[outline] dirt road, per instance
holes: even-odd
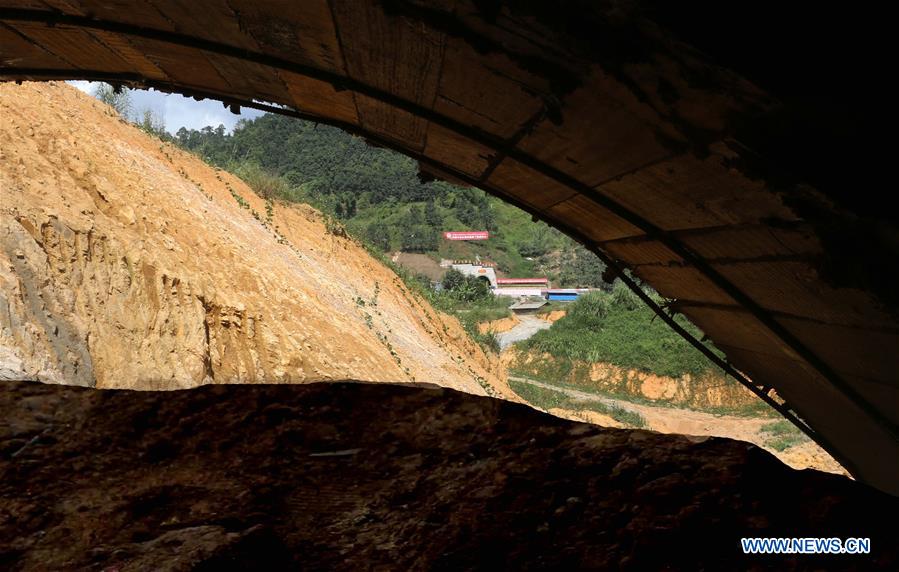
[[[841,466],[809,439],[804,439],[798,444],[783,451],[777,451],[767,445],[768,438],[761,429],[779,419],[768,417],[744,417],[732,415],[722,415],[687,409],[642,404],[608,397],[597,394],[512,375],[510,379],[550,390],[562,392],[576,401],[589,402],[600,402],[612,407],[617,407],[637,413],[645,419],[647,429],[662,433],[677,434],[705,437],[724,437],[749,442],[767,450],[794,468],[812,468],[833,473],[846,474]]]
[[[502,350],[514,343],[525,340],[542,330],[549,329],[552,325],[552,323],[538,318],[535,316],[523,314],[518,316],[520,323],[507,332],[501,333],[496,336],[501,350]]]

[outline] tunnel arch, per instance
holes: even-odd
[[[629,269],[675,303],[673,307],[701,327],[762,392],[773,390],[810,425],[822,443],[860,479],[899,495],[899,347],[895,271],[871,272],[870,267],[887,255],[896,261],[893,220],[873,220],[820,182],[828,180],[815,171],[785,172],[783,142],[846,150],[848,135],[840,132],[823,142],[789,102],[685,43],[676,21],[642,7],[590,7],[574,2],[549,11],[531,6],[456,2],[433,7],[410,1],[319,1],[285,5],[279,2],[209,1],[188,4],[157,0],[140,5],[88,0],[35,8],[33,2],[0,2],[0,80],[94,79],[218,99],[231,106],[250,106],[331,124],[407,154],[436,176],[485,189],[571,235],[616,266]],[[843,181],[829,164],[823,172],[838,183]],[[704,51],[717,46],[701,37]],[[818,119],[836,111],[826,106]]]

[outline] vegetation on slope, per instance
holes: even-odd
[[[421,292],[435,308],[458,318],[466,332],[487,351],[499,352],[498,340],[493,332],[480,333],[478,323],[504,318],[510,315],[509,299],[492,295],[485,281],[472,276],[467,276],[456,270],[450,269],[444,278],[442,291],[431,290],[429,283],[421,281]]]
[[[180,129],[175,137],[165,131],[163,121],[149,109],[135,113],[128,88],[116,91],[102,82],[95,90],[94,96],[114,108],[124,120],[131,122],[146,132],[198,154],[209,164],[229,170],[242,179],[259,195],[266,199],[266,219],[253,210],[254,216],[264,224],[271,216],[273,200],[309,203],[323,211],[326,230],[333,235],[352,238],[393,271],[416,293],[425,298],[435,307],[458,318],[468,334],[486,350],[498,351],[498,345],[493,333],[481,334],[476,325],[480,321],[509,316],[508,300],[493,298],[483,281],[451,272],[445,290],[435,292],[428,281],[413,275],[384,256],[384,252],[393,249],[398,239],[407,250],[416,251],[437,240],[439,225],[448,223],[464,229],[459,217],[474,225],[494,229],[492,206],[484,193],[440,183],[426,184],[417,179],[417,167],[412,161],[396,153],[370,147],[362,140],[336,129],[274,115],[265,116],[256,121],[241,121],[232,136],[223,127],[194,130]],[[524,215],[508,205],[500,205],[497,211],[505,221]],[[249,209],[246,200],[231,191],[239,205]],[[435,196],[442,201],[439,208]]]
[[[621,282],[616,282],[611,291],[594,291],[567,305],[567,315],[555,322],[553,326],[514,346],[518,353],[510,366],[510,373],[562,387],[574,387],[599,395],[657,406],[686,407],[713,413],[755,417],[777,415],[769,406],[744,391],[740,386],[661,320]],[[674,394],[664,397],[649,397],[641,393],[641,385],[627,373],[631,370],[673,378],[692,376]],[[680,315],[674,319],[697,339],[703,339],[703,333]],[[609,364],[618,368],[593,369],[594,364]],[[706,346],[721,355],[712,344],[707,342]],[[649,292],[658,302],[662,301],[656,294]]]
[[[549,389],[514,379],[510,379],[509,384],[513,391],[528,403],[545,410],[556,408],[578,411],[589,410],[608,416],[626,426],[640,428],[646,427],[646,421],[641,414],[616,406],[609,405],[597,400],[576,400],[562,392]]]
[[[375,258],[394,272],[412,292],[428,301],[431,306],[458,319],[466,333],[486,351],[499,352],[499,344],[493,332],[481,333],[478,328],[478,323],[502,318],[511,314],[508,299],[493,296],[480,280],[469,276],[463,276],[457,271],[448,272],[457,274],[462,278],[454,285],[450,280],[450,286],[438,291],[434,290],[427,279],[414,275],[405,268],[396,264],[375,247],[363,240],[353,237]],[[335,229],[331,232],[344,232],[342,225],[332,219],[327,227]]]
[[[174,141],[209,162],[235,172],[264,198],[310,203],[334,218],[335,225],[368,245],[375,253],[397,250],[426,253],[436,258],[468,259],[477,255],[496,262],[500,271],[522,276],[546,274],[565,287],[594,287],[602,285],[603,265],[592,253],[543,223],[534,223],[526,213],[476,189],[463,188],[443,182],[421,182],[416,162],[395,152],[374,147],[338,129],[276,115],[266,115],[251,121],[241,121],[230,135],[223,128],[179,129]],[[528,347],[569,359],[607,362],[673,376],[708,370],[708,360],[653,316],[622,284],[610,294],[596,293],[573,306],[571,315],[526,343]],[[416,289],[436,307],[459,318],[472,336],[486,348],[497,348],[493,334],[478,334],[477,322],[508,316],[507,302],[493,299],[486,291],[464,293],[464,284],[435,293],[423,283]],[[451,242],[440,239],[442,229],[487,229],[492,237],[486,242]],[[401,272],[407,281],[418,282],[417,277]],[[699,332],[680,317],[681,323],[694,332]]]
[[[666,325],[629,290],[621,282],[617,282],[611,292],[599,291],[590,292],[568,306],[566,316],[555,322],[551,328],[539,332],[532,337],[518,344],[519,349],[547,353],[557,358],[553,367],[570,369],[573,361],[604,362],[628,368],[677,378],[686,373],[700,375],[713,367],[708,359]],[[679,315],[676,320],[695,337],[702,338],[702,332]],[[527,371],[529,375],[542,377],[559,377],[564,371],[548,372]]]
[[[194,130],[180,129],[173,138],[177,144],[200,155],[206,161],[236,173],[264,198],[309,203],[333,217],[331,225],[359,239],[374,254],[397,250],[425,253],[437,258],[470,259],[478,256],[496,263],[499,270],[515,276],[548,275],[564,286],[600,286],[603,265],[594,255],[548,225],[532,221],[528,214],[477,189],[459,187],[443,182],[421,182],[416,162],[395,152],[374,147],[338,129],[275,115],[266,115],[252,121],[241,121],[230,135],[223,127]],[[477,323],[509,316],[508,300],[491,297],[481,281],[452,283],[439,293],[430,289],[427,281],[409,273],[379,256],[435,307],[458,318],[468,333],[487,350],[499,350],[493,333],[479,333]],[[445,241],[440,237],[443,229],[485,229],[491,232],[490,240],[478,243]]]
[[[459,187],[443,182],[422,182],[416,162],[398,153],[375,147],[336,128],[272,114],[252,120],[241,120],[230,134],[222,126],[191,130],[182,127],[173,137],[162,130],[150,112],[134,118],[140,127],[199,155],[205,161],[237,174],[265,199],[309,203],[329,215],[328,229],[358,238],[374,254],[397,250],[425,253],[438,258],[470,259],[478,256],[496,262],[500,271],[519,276],[548,275],[559,285],[570,287],[594,287],[602,285],[603,264],[591,253],[551,227],[531,220],[528,214],[477,189]],[[652,321],[652,313],[621,285],[610,294],[596,293],[573,305],[568,316],[524,345],[568,360],[603,361],[673,376],[709,369],[706,359],[660,321]],[[471,335],[487,348],[497,347],[492,334],[479,334],[476,323],[508,316],[507,301],[493,299],[479,283],[461,281],[441,292],[433,292],[426,283],[379,256],[436,307],[458,317]],[[490,240],[482,242],[454,242],[442,240],[441,230],[487,229],[491,232]],[[102,88],[96,95],[119,110],[127,119],[131,111],[127,95]],[[685,319],[682,323],[695,332]]]
[[[783,451],[791,447],[807,440],[807,438],[798,428],[788,421],[784,419],[763,426],[761,430],[766,437],[766,445],[777,451]]]

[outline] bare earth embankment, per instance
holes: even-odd
[[[0,379],[29,379],[107,388],[172,389],[211,383],[291,383],[338,379],[429,382],[481,394],[488,385],[502,393],[502,367],[468,338],[456,320],[438,312],[412,294],[396,275],[308,207],[268,202],[251,191],[242,181],[121,121],[112,109],[64,84],[0,84],[0,364]]]

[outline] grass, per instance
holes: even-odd
[[[697,375],[717,368],[702,354],[672,330],[620,283],[610,292],[594,291],[567,306],[567,315],[553,324],[550,329],[542,331],[519,345],[520,349],[549,353],[555,357],[594,363],[604,362],[666,376],[678,377],[686,373]],[[703,333],[681,316],[676,316],[676,320],[697,338],[702,338]]]
[[[783,451],[804,441],[806,437],[800,430],[787,420],[781,420],[766,425],[761,428],[761,432],[766,435],[766,445],[777,451]]]
[[[642,415],[636,412],[615,406],[609,407],[609,415],[614,419],[619,422],[632,427],[641,428],[646,428],[646,422]]]
[[[458,316],[464,316],[466,320],[476,323],[487,322],[509,317],[513,313],[508,309],[511,303],[508,298],[491,296],[471,302],[463,302],[455,300],[451,294],[439,292],[433,297],[438,300],[435,305],[446,311]]]
[[[703,408],[702,411],[716,415],[728,415],[752,418],[767,417],[775,418],[780,417],[780,413],[760,399],[750,405],[739,407],[711,406]]]
[[[271,200],[275,198],[283,198],[289,194],[289,187],[283,178],[264,169],[256,163],[245,162],[233,167],[233,173],[240,178],[258,195],[267,200]]]
[[[554,408],[559,408],[578,411],[588,410],[609,416],[616,421],[630,427],[639,428],[646,428],[646,421],[640,414],[617,406],[608,405],[600,401],[588,401],[576,400],[562,392],[549,389],[513,379],[509,381],[511,389],[529,404],[547,410]]]

